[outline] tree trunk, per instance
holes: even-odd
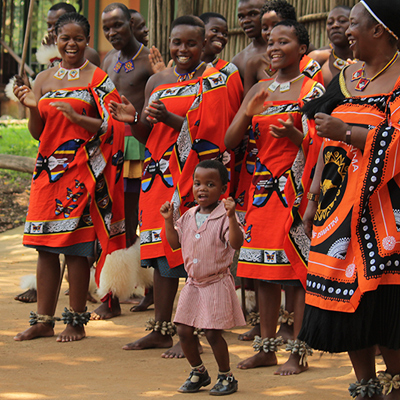
[[[0,154],[0,169],[6,169],[29,173],[32,174],[34,170],[35,164],[35,159],[30,157],[12,155]]]

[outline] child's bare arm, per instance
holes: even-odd
[[[240,228],[239,223],[236,218],[235,211],[235,200],[231,197],[226,198],[228,199],[223,199],[224,204],[227,211],[227,215],[229,219],[229,243],[233,249],[238,250],[241,248],[244,239],[242,230]]]
[[[178,234],[174,227],[173,220],[173,212],[174,208],[173,203],[167,202],[162,205],[160,209],[161,214],[165,220],[165,231],[167,240],[169,244],[173,250],[177,249],[181,247]]]

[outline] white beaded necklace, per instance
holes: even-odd
[[[296,77],[289,81],[281,83],[277,82],[276,77],[275,80],[269,85],[268,89],[269,91],[274,92],[279,87],[280,87],[280,91],[281,93],[286,92],[290,90],[291,83],[295,82],[299,80],[303,77],[303,74],[300,74],[300,75]]]
[[[66,74],[67,76],[69,81],[79,79],[80,75],[80,70],[85,68],[88,64],[90,60],[85,60],[85,62],[79,68],[67,69],[62,67],[62,61],[59,65],[59,68],[55,74],[54,75],[55,78],[61,80],[63,79]]]

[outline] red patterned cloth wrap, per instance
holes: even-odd
[[[243,143],[246,149],[241,151],[243,157],[236,157],[235,174],[237,181],[235,196],[237,203],[237,211],[241,221],[243,224],[248,205],[248,194],[250,186],[255,165],[255,161],[258,153],[256,142],[251,126],[250,126],[245,136]],[[321,68],[317,62],[306,55],[304,55],[300,62],[300,71],[313,80],[322,84],[323,84],[323,78]]]
[[[39,100],[39,111],[45,125],[42,133],[32,181],[30,200],[23,238],[23,243],[27,245],[55,247],[73,246],[79,243],[98,240],[98,256],[96,272],[97,283],[106,255],[114,251],[125,247],[125,231],[122,169],[124,145],[124,124],[113,120],[109,114],[108,105],[110,100],[121,101],[116,89],[107,75],[100,69],[96,69],[89,87],[75,87],[48,92]],[[71,122],[50,104],[57,101],[67,102],[80,114],[102,118],[103,122],[98,132],[94,134]]]
[[[305,287],[307,271],[307,261],[310,241],[305,234],[302,219],[307,203],[306,195],[310,186],[322,140],[316,135],[314,123],[301,114],[300,109],[303,103],[323,94],[324,90],[323,86],[305,76],[298,100],[275,102],[260,115],[255,115],[252,120],[252,130],[258,151],[255,162],[248,198],[248,207],[246,215],[245,241],[240,252],[237,275],[243,277],[268,280],[300,280]],[[303,133],[304,137],[300,149],[287,138],[274,138],[269,132],[270,124],[279,125],[278,119],[286,120],[290,114],[293,118],[295,126]]]
[[[224,136],[228,126],[229,110],[229,98],[227,92],[225,75],[213,68],[209,68],[204,73],[202,77],[185,82],[163,85],[156,88],[150,97],[150,101],[158,99],[162,100],[169,112],[186,117],[180,132],[176,131],[162,123],[155,124],[146,143],[145,161],[139,207],[139,222],[141,230],[141,260],[166,256],[171,267],[179,266],[183,263],[180,250],[172,251],[165,238],[162,240],[161,230],[165,223],[159,212],[161,205],[172,199],[175,205],[175,220],[194,205],[192,190],[192,177],[195,167],[201,160],[218,158],[226,164],[229,162],[229,154],[226,150],[224,143]]]
[[[233,119],[241,105],[243,98],[243,86],[238,69],[235,65],[226,61],[217,58],[217,62],[214,63],[214,67],[226,76],[226,83],[228,91],[230,109],[229,112],[229,124]],[[228,191],[233,197],[238,185],[240,169],[235,168],[236,165],[241,165],[243,158],[244,152],[239,148],[230,151],[230,162],[226,166],[229,172],[230,181],[228,187]]]

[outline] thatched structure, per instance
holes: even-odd
[[[166,61],[169,57],[168,41],[171,22],[175,15],[178,16],[189,14],[200,15],[201,13],[210,11],[220,13],[227,18],[229,28],[229,42],[221,56],[224,60],[231,60],[233,56],[246,47],[249,42],[237,22],[237,0],[177,0],[177,9],[175,8],[176,0],[149,0],[149,10],[148,25],[150,28],[150,42],[156,45],[160,50]],[[330,10],[338,5],[347,5],[351,7],[359,0],[288,0],[296,9],[299,21],[304,23],[308,30],[310,35],[311,42],[318,48],[327,44],[327,39],[325,29],[326,20]]]

